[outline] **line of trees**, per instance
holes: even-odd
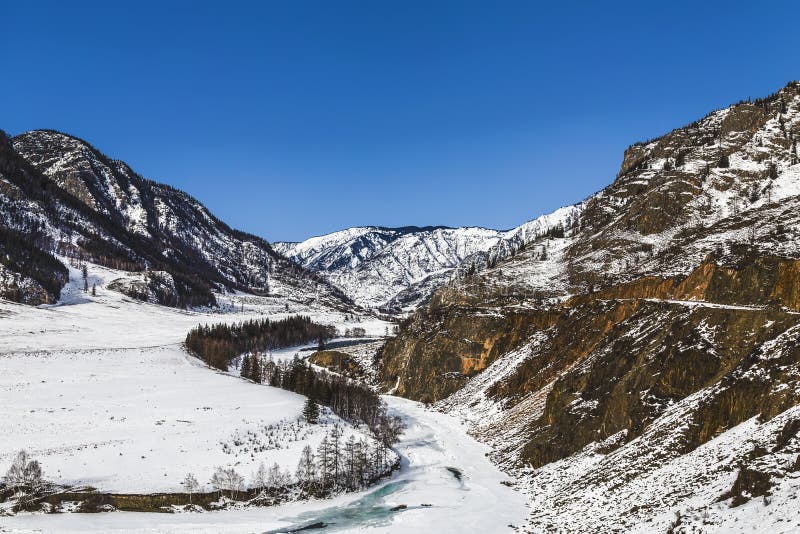
[[[393,458],[388,447],[378,439],[370,443],[362,439],[358,440],[351,434],[344,440],[342,428],[338,424],[325,434],[315,452],[308,444],[303,450],[295,474],[296,483],[308,494],[322,496],[344,490],[356,490],[367,486],[384,475],[392,468]]]
[[[235,499],[243,492],[266,492],[273,494],[295,487],[307,496],[324,497],[338,492],[356,490],[366,487],[388,473],[394,466],[396,459],[387,445],[379,440],[357,439],[352,433],[345,439],[342,425],[335,424],[324,435],[316,450],[307,444],[303,449],[294,474],[275,463],[268,468],[263,461],[248,481],[232,467],[217,467],[208,483],[220,496],[227,495]],[[190,495],[198,489],[199,485],[193,474],[189,473],[181,483]]]
[[[53,256],[41,248],[41,244],[47,237],[44,233],[36,231],[25,233],[6,227],[0,221],[0,264],[12,271],[33,279],[55,299],[59,297],[61,289],[68,279],[68,270]],[[25,298],[25,292],[23,288],[9,287],[0,296],[14,301],[23,302]]]
[[[296,356],[292,359],[276,362],[262,353],[244,354],[241,370],[242,377],[261,383],[291,391],[308,397],[311,403],[317,403],[327,406],[342,419],[355,424],[364,424],[376,435],[377,439],[390,447],[396,442],[403,428],[402,423],[399,418],[388,415],[385,403],[371,388],[342,376],[332,374],[314,369],[304,360]],[[307,417],[308,422],[313,423],[313,417]],[[309,415],[314,410],[308,407]]]
[[[186,347],[210,366],[227,372],[232,361],[244,353],[253,353],[317,341],[321,344],[335,335],[335,327],[315,323],[307,316],[296,315],[277,321],[267,319],[253,320],[233,324],[201,325],[187,333]],[[254,378],[257,373],[251,372]]]

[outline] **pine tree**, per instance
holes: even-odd
[[[95,297],[96,295],[96,284],[93,283],[92,288],[92,296]]]
[[[84,283],[84,293],[88,292],[89,289],[88,284],[88,270],[86,264],[82,264],[82,276]]]
[[[251,358],[249,354],[246,354],[243,358],[240,373],[241,377],[249,379],[251,376]]]
[[[357,443],[354,436],[351,434],[345,443],[344,450],[344,464],[346,485],[349,489],[353,489],[359,486],[357,468]]]
[[[778,177],[778,169],[774,162],[770,162],[768,165],[768,177],[771,179],[777,179]]]
[[[262,368],[261,364],[260,359],[257,355],[253,355],[250,359],[250,363],[249,378],[255,382],[260,384],[262,381]]]
[[[333,484],[337,486],[340,484],[343,466],[341,445],[342,429],[340,425],[336,423],[331,431],[330,436],[331,462],[331,467]]]
[[[367,442],[361,439],[358,443],[356,452],[357,456],[357,464],[358,478],[362,486],[370,477],[369,452]]]
[[[303,415],[306,420],[309,424],[317,424],[319,417],[319,407],[317,403],[313,397],[309,397],[306,401],[303,410]]]

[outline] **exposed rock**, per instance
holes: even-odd
[[[363,378],[366,373],[359,363],[352,359],[350,355],[344,352],[333,350],[324,350],[312,353],[309,358],[309,362],[315,365],[326,368],[350,378]]]
[[[712,513],[713,502],[704,485],[730,486],[733,466],[747,465],[730,495],[766,495],[765,483],[792,469],[796,459],[795,423],[800,402],[800,298],[800,169],[795,144],[800,135],[800,84],[793,83],[768,98],[734,105],[661,137],[629,147],[614,183],[575,207],[574,215],[560,230],[536,234],[513,253],[475,272],[463,272],[434,293],[429,303],[404,322],[398,336],[386,344],[381,369],[384,387],[455,413],[473,425],[473,432],[493,445],[493,458],[522,477],[532,492],[531,531],[627,530],[653,520],[653,529],[668,528],[670,514],[680,506],[692,507],[701,519],[681,514],[680,530],[701,520],[724,521]],[[746,464],[753,450],[761,451],[755,465]]]
[[[5,241],[16,239],[29,244],[32,253],[20,254],[23,247],[11,245],[11,255],[0,261],[7,269],[37,283],[47,291],[47,301],[55,301],[66,279],[60,276],[53,253],[126,271],[160,271],[169,275],[161,282],[151,279],[147,284],[158,302],[177,306],[214,305],[213,291],[238,290],[259,294],[271,292],[306,302],[319,299],[336,308],[353,309],[351,301],[328,282],[276,253],[263,239],[232,229],[216,218],[194,198],[171,187],[144,179],[123,162],[110,159],[84,141],[56,131],[36,130],[10,139],[0,133],[0,259]],[[31,303],[44,299],[25,296]]]

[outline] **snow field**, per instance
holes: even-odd
[[[333,325],[344,320],[338,313],[290,302],[287,313],[285,300],[238,295],[220,296],[221,304],[240,311],[240,301],[248,300],[244,313],[190,312],[137,302],[103,287],[126,273],[89,265],[89,285],[98,284],[97,297],[84,293],[80,269],[70,268],[70,280],[58,305],[33,308],[0,301],[0,390],[11,402],[0,403],[0,467],[23,447],[40,460],[49,479],[68,485],[90,485],[107,492],[138,493],[181,491],[180,482],[188,471],[195,474],[202,485],[207,482],[216,466],[233,466],[247,479],[263,460],[268,465],[276,462],[293,474],[303,446],[317,446],[327,426],[296,424],[306,397],[276,388],[254,384],[240,378],[211,370],[184,350],[181,343],[188,331],[198,323],[229,322],[264,316],[279,318],[296,313],[309,314],[317,321]],[[362,323],[371,333],[385,330],[384,322],[369,319]],[[346,439],[351,432],[366,439],[368,435],[344,423]],[[284,349],[275,359],[292,357],[297,349]],[[253,442],[246,446],[235,445],[247,436]],[[326,425],[339,420],[335,415],[326,416]]]
[[[8,463],[19,448],[27,448],[42,464],[47,478],[64,484],[91,485],[105,491],[138,493],[182,491],[180,483],[188,471],[194,473],[205,491],[215,466],[232,466],[249,480],[260,463],[276,463],[293,473],[305,444],[316,447],[335,416],[326,414],[321,425],[310,426],[298,420],[305,398],[287,391],[251,383],[231,374],[214,371],[185,352],[181,344],[188,330],[199,323],[230,322],[256,317],[280,318],[297,312],[309,315],[316,321],[335,325],[341,330],[354,325],[337,312],[282,299],[239,294],[219,296],[223,311],[189,312],[136,302],[103,286],[126,273],[89,265],[89,285],[97,283],[97,297],[83,293],[80,270],[71,268],[71,281],[58,305],[35,308],[0,301],[0,396],[14,401],[0,403],[0,466]],[[24,532],[181,533],[238,533],[290,527],[331,510],[343,510],[349,519],[335,527],[336,532],[506,532],[509,524],[522,524],[527,514],[524,496],[501,483],[509,479],[485,458],[489,449],[473,440],[453,418],[404,399],[385,397],[391,412],[402,416],[408,427],[396,449],[402,454],[401,471],[377,486],[358,493],[258,509],[237,509],[197,514],[110,513],[100,514],[21,514],[0,519],[0,531]],[[409,506],[378,521],[349,511],[355,501],[384,490],[378,507]],[[371,336],[382,335],[389,323],[364,317],[358,324]],[[275,361],[294,357],[300,346],[272,352]],[[361,430],[345,425],[344,440],[351,434],[367,438]],[[460,481],[448,467],[464,473]]]

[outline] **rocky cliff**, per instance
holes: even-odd
[[[800,136],[800,85],[794,82],[767,98],[735,104],[657,139],[631,146],[625,153],[619,173],[611,185],[572,208],[570,220],[521,240],[512,253],[473,272],[464,272],[434,294],[430,303],[407,320],[382,353],[381,371],[385,385],[409,397],[432,402],[470,422],[475,433],[494,445],[494,458],[521,476],[534,504],[529,529],[571,531],[644,529],[688,531],[700,524],[723,524],[727,516],[719,509],[749,501],[740,490],[754,480],[772,480],[769,493],[788,495],[793,490],[774,481],[794,477],[794,458],[800,450],[793,421],[800,417],[800,354],[797,350],[800,240],[800,174],[796,138]]]

